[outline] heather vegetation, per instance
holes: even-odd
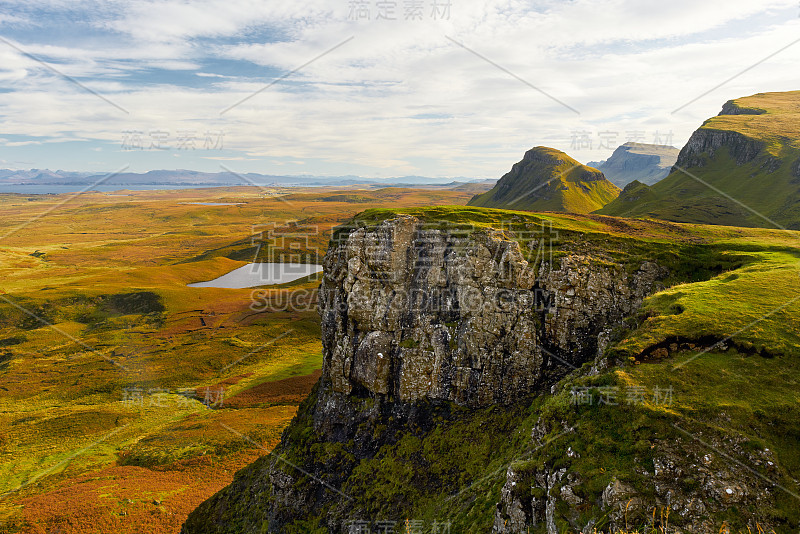
[[[313,292],[319,283],[315,275],[260,292],[257,309],[251,309],[251,289],[187,288],[186,283],[209,280],[252,261],[266,261],[290,253],[312,263],[323,255],[332,227],[365,208],[390,204],[420,205],[432,202],[431,192],[405,189],[358,192],[360,203],[352,204],[347,191],[318,189],[295,192],[286,199],[277,199],[290,191],[243,188],[85,194],[80,196],[4,195],[0,200],[0,233],[6,234],[0,254],[0,377],[0,532],[99,532],[175,533],[191,509],[230,481],[233,473],[276,445],[282,432],[318,377],[322,360],[318,316],[313,306],[291,310],[284,297],[289,290]],[[445,203],[466,202],[470,194],[436,190],[432,195]],[[274,235],[295,235],[300,227],[310,240],[278,242]],[[186,203],[212,201],[239,203],[231,206],[205,206]]]

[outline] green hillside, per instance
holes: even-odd
[[[693,135],[681,152],[673,172],[667,177],[650,187],[636,182],[628,185],[617,199],[598,211],[603,214],[633,217],[650,217],[674,221],[771,228],[800,228],[800,91],[779,93],[763,93],[725,103],[721,114],[706,121]]]
[[[599,170],[583,165],[563,152],[547,147],[537,146],[526,152],[522,160],[514,165],[511,170],[498,181],[494,188],[487,192],[473,197],[467,205],[474,206],[536,211],[550,211],[580,213],[589,213],[598,209],[610,202],[619,194],[619,188],[607,180]]]

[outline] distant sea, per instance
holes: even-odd
[[[187,189],[207,188],[216,187],[233,187],[250,186],[247,184],[149,184],[103,185],[76,184],[70,185],[26,184],[0,184],[0,194],[7,193],[30,194],[52,194],[75,193],[83,191],[89,187],[88,191],[112,192],[123,190],[139,191],[160,190]],[[262,187],[274,187],[273,183]],[[281,184],[281,187],[292,187],[289,185]]]

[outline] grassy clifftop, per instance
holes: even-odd
[[[755,139],[763,140],[768,143],[768,148],[775,156],[780,156],[782,146],[800,148],[800,91],[762,93],[732,100],[725,104],[720,114],[705,121],[701,128],[711,130],[734,131]]]

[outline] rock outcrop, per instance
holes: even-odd
[[[729,100],[723,105],[722,109],[718,115],[741,115],[745,114],[752,115],[758,115],[766,113],[765,109],[742,106],[734,100]]]
[[[653,529],[668,532],[717,532],[730,518],[754,531],[795,524],[779,514],[795,508],[794,495],[777,489],[795,487],[779,457],[763,443],[719,424],[726,410],[698,412],[695,407],[608,401],[601,404],[578,404],[580,390],[587,394],[633,386],[638,363],[701,348],[700,342],[672,338],[633,357],[617,344],[656,318],[642,314],[641,301],[667,284],[696,280],[697,269],[719,261],[710,278],[736,265],[725,253],[711,254],[686,228],[654,221],[643,223],[593,216],[560,216],[556,233],[539,216],[484,209],[438,207],[411,210],[414,216],[372,209],[336,231],[325,258],[320,298],[323,354],[322,376],[273,452],[237,473],[232,484],[200,505],[183,524],[183,534],[334,532],[384,532],[404,517],[409,532],[414,512],[435,522],[452,520],[459,528],[447,531],[428,525],[426,532],[483,532],[506,533],[607,532],[611,529]],[[613,225],[620,233],[577,231],[577,222]],[[679,239],[662,241],[668,227]]]
[[[743,165],[755,159],[764,147],[764,142],[746,136],[737,132],[707,129],[702,128],[695,131],[680,152],[674,170],[678,168],[688,169],[694,167],[703,167],[709,159],[713,158],[720,149],[724,147],[734,159],[737,165]]]
[[[346,531],[345,520],[354,510],[340,490],[359,462],[372,457],[411,428],[431,431],[455,410],[509,405],[548,390],[557,379],[602,353],[613,329],[638,310],[644,298],[659,289],[668,270],[651,261],[625,266],[590,255],[580,246],[554,260],[548,252],[547,230],[532,225],[508,231],[452,225],[428,225],[416,217],[402,215],[373,226],[341,231],[325,257],[320,299],[324,360],[321,380],[274,452],[236,476],[233,484],[201,505],[188,519],[182,532],[286,532],[287,526],[317,516],[331,533]],[[302,465],[302,469],[289,469],[276,459],[288,457],[287,465]],[[302,444],[310,438],[315,445]]]
[[[538,389],[548,365],[573,368],[595,358],[604,347],[603,335],[638,309],[644,298],[656,289],[666,270],[648,261],[629,274],[620,265],[604,265],[583,254],[566,255],[557,266],[547,260],[535,265],[527,261],[519,243],[499,230],[480,230],[465,235],[427,226],[412,216],[402,216],[371,229],[355,229],[343,244],[327,252],[320,298],[324,354],[323,380],[338,394],[381,395],[404,403],[433,398],[471,407],[510,403]]]
[[[588,165],[596,168],[602,172],[609,181],[622,188],[635,180],[648,185],[652,185],[668,175],[678,156],[680,150],[670,146],[628,142],[618,147],[608,160],[600,162],[589,162]]]
[[[673,527],[667,532],[714,532],[719,530],[719,518],[733,507],[752,511],[770,508],[777,488],[761,475],[751,476],[729,461],[730,455],[745,459],[744,465],[758,467],[774,475],[777,471],[774,454],[768,450],[747,450],[742,437],[683,436],[689,438],[675,440],[653,439],[654,458],[646,462],[638,457],[633,460],[638,464],[635,475],[646,477],[650,484],[647,494],[629,484],[614,477],[603,489],[600,498],[603,516],[613,532],[628,531],[631,525],[645,525],[649,528],[665,527],[665,510],[673,514],[673,524],[680,521],[681,527]],[[569,447],[560,467],[541,466],[522,468],[509,467],[496,510],[492,534],[524,534],[531,527],[543,526],[542,531],[552,534],[561,532],[554,522],[556,506],[560,504],[563,516],[576,532],[593,532],[597,517],[586,520],[579,512],[587,503],[578,495],[580,486],[587,481],[572,466],[579,456]],[[751,512],[750,516],[751,530],[772,531],[766,523],[757,521]],[[700,447],[697,439],[705,443]]]

